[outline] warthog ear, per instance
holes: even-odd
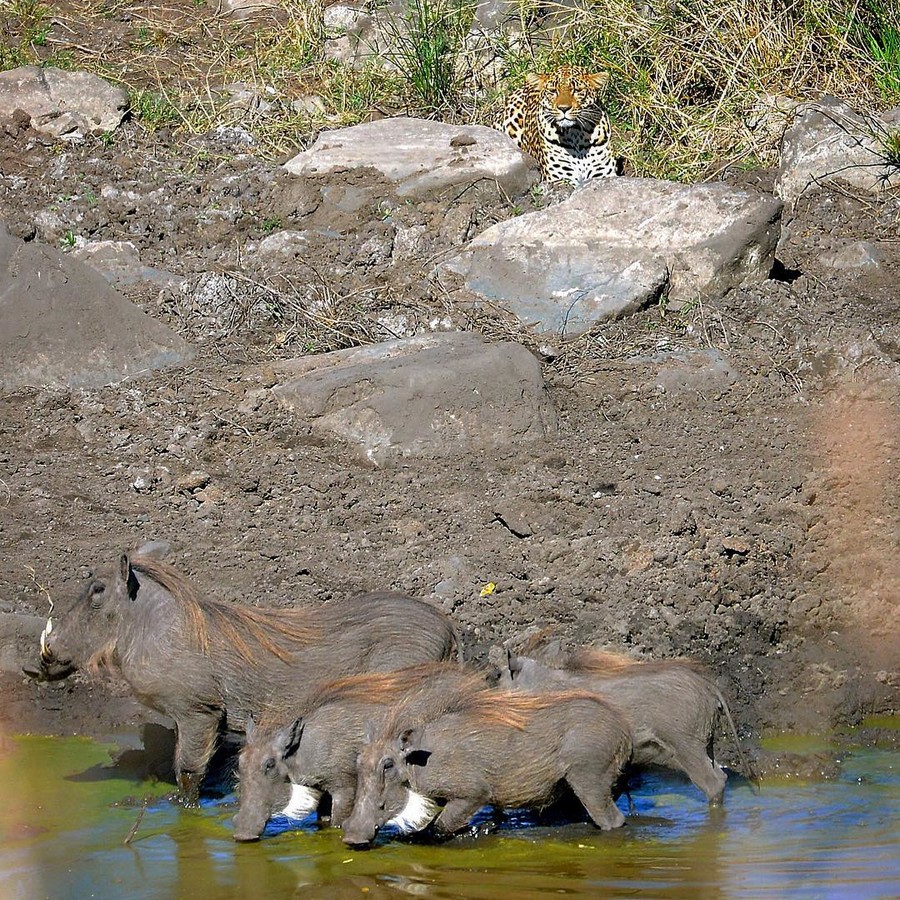
[[[252,712],[247,717],[245,728],[245,737],[248,742],[251,740],[256,730],[256,720]]]
[[[401,757],[408,765],[422,766],[426,764],[432,752],[422,748],[424,736],[423,729],[419,727],[404,730],[399,736],[398,741]]]
[[[304,727],[303,718],[297,718],[292,724],[279,730],[273,743],[273,748],[282,760],[286,759],[296,753],[299,747]]]
[[[119,563],[119,574],[122,581],[125,585],[128,596],[133,602],[136,598],[139,587],[139,583],[131,564],[129,554],[123,553],[120,558]]]
[[[405,757],[410,753],[421,749],[423,734],[421,728],[408,728],[401,732],[398,738],[398,747],[401,755]]]
[[[511,677],[521,673],[522,669],[522,658],[515,655],[511,650],[507,650],[507,664]]]

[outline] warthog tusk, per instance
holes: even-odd
[[[52,631],[52,617],[48,617],[47,623],[41,634],[40,642],[41,658],[45,660],[52,658],[52,656],[47,645],[47,638]]]

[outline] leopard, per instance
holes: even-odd
[[[503,132],[538,162],[544,180],[548,182],[563,181],[577,187],[594,178],[617,176],[618,164],[610,149],[610,120],[600,100],[609,80],[609,73],[591,71],[582,67],[564,66],[548,73],[528,73],[522,87],[509,98],[502,112],[493,123],[493,127]]]

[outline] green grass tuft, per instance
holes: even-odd
[[[388,19],[386,29],[388,46],[384,51],[384,57],[402,76],[413,98],[426,114],[449,110],[457,104],[460,78],[458,60],[474,14],[473,5],[467,0],[408,0],[407,8],[402,20]]]
[[[165,127],[179,125],[184,121],[184,114],[166,91],[157,91],[141,89],[130,92],[130,110],[132,115],[147,128],[152,131]]]

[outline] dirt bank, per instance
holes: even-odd
[[[532,202],[479,187],[458,198],[399,203],[377,179],[298,181],[214,136],[189,142],[129,126],[114,140],[66,148],[10,122],[0,137],[0,214],[14,234],[69,246],[72,238],[133,241],[144,266],[180,276],[121,285],[123,294],[199,347],[192,364],[114,387],[77,391],[25,389],[0,395],[0,612],[44,616],[49,597],[71,592],[93,563],[153,537],[171,541],[174,560],[213,597],[284,607],[390,586],[430,599],[457,619],[473,658],[502,642],[518,647],[544,628],[578,642],[598,642],[641,655],[697,657],[718,673],[745,734],[767,729],[819,730],[898,708],[897,564],[900,359],[900,198],[855,197],[839,187],[818,194],[786,216],[777,277],[715,303],[651,309],[603,328],[597,337],[543,363],[561,426],[549,441],[495,450],[418,457],[377,469],[362,463],[342,445],[316,440],[268,395],[268,361],[434,327],[468,327],[538,345],[497,316],[463,314],[430,278],[432,255]],[[41,687],[7,671],[1,715],[8,730],[96,731],[149,716],[118,689],[83,683]],[[860,240],[877,242],[883,258],[874,268],[835,268],[827,255]],[[303,252],[262,253],[260,243],[275,232],[304,232]],[[324,329],[306,314],[313,303],[331,304],[333,328]],[[742,177],[767,190],[770,172]]]

